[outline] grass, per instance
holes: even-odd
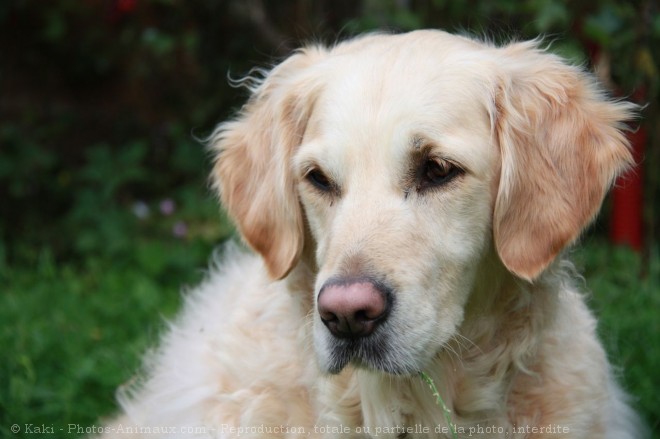
[[[156,340],[166,318],[174,314],[180,304],[180,287],[200,281],[212,248],[204,239],[153,241],[136,239],[124,259],[102,255],[91,255],[82,263],[56,262],[47,250],[39,252],[32,266],[0,266],[0,317],[2,324],[0,338],[4,359],[0,364],[0,437],[35,437],[26,430],[26,425],[52,427],[57,437],[77,437],[69,432],[69,424],[84,427],[99,425],[99,416],[110,415],[114,409],[114,390],[121,383],[129,379],[138,367],[141,353]],[[660,387],[660,321],[657,315],[660,305],[660,258],[654,253],[648,275],[640,280],[641,263],[638,254],[595,241],[575,253],[574,257],[592,292],[590,304],[600,318],[600,332],[614,364],[620,367],[622,383],[635,398],[635,405],[654,429],[654,438],[660,438],[660,404],[656,392]],[[19,424],[20,432],[13,435],[10,427]]]
[[[180,304],[178,283],[196,282],[201,277],[199,270],[191,269],[190,274],[171,276],[171,282],[162,282],[130,264],[93,257],[85,267],[55,264],[45,252],[35,266],[3,273],[2,283],[5,287],[0,299],[0,318],[3,322],[0,342],[7,358],[0,364],[0,375],[3,388],[0,392],[0,437],[10,437],[9,428],[13,425],[36,424],[62,428],[72,424],[87,426],[98,421],[97,414],[108,414],[114,406],[113,388],[131,377],[138,366],[140,353],[156,339],[163,317],[172,315]],[[164,246],[163,251],[182,252],[182,248]],[[168,269],[177,271],[173,263]]]
[[[457,438],[457,429],[455,425],[452,420],[451,412],[446,405],[432,378],[426,373],[422,371],[419,373],[420,377],[429,387],[432,393],[436,400],[438,407],[442,409],[447,425],[450,430],[452,434],[452,438],[455,439]]]
[[[142,353],[156,341],[166,318],[172,316],[180,306],[180,288],[199,283],[213,249],[211,243],[219,241],[230,232],[227,222],[219,218],[217,205],[212,198],[202,199],[179,194],[176,200],[155,201],[141,207],[142,213],[136,214],[134,208],[98,207],[97,228],[88,227],[76,234],[85,252],[57,259],[48,247],[38,250],[26,245],[15,251],[20,262],[11,264],[3,257],[0,244],[0,342],[4,358],[0,365],[0,437],[33,437],[25,425],[53,427],[57,437],[76,437],[80,434],[69,434],[69,423],[83,428],[99,424],[99,416],[109,416],[115,409],[114,392],[118,385],[130,379],[139,366]],[[176,227],[186,224],[185,235]],[[19,425],[19,432],[15,435],[10,428]]]
[[[654,439],[660,439],[660,398],[657,393],[660,389],[660,315],[660,248],[655,247],[647,264],[643,264],[639,255],[624,247],[614,247],[597,241],[591,242],[575,253],[574,259],[578,268],[585,276],[590,295],[590,305],[599,319],[599,333],[619,377],[619,381],[633,397],[633,404],[644,417],[647,424],[652,430]],[[646,271],[645,276],[639,277],[642,271]]]

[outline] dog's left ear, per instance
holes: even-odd
[[[303,247],[304,233],[304,222],[293,175],[291,171],[291,158],[302,140],[315,98],[319,90],[319,75],[310,71],[312,66],[325,55],[323,49],[310,47],[291,56],[268,73],[263,81],[250,88],[253,94],[236,119],[220,125],[211,137],[211,148],[215,155],[215,161],[212,177],[214,185],[219,192],[223,203],[245,241],[263,257],[270,276],[274,279],[284,278],[298,261]]]
[[[633,161],[623,129],[624,123],[635,115],[636,105],[612,101],[598,88],[595,79],[578,68],[567,64],[558,57],[544,52],[533,43],[517,43],[497,50],[504,59],[500,64],[499,86],[494,97],[494,127],[501,154],[501,173],[494,211],[493,226],[495,245],[500,258],[509,271],[526,280],[533,280],[548,266],[562,249],[576,239],[582,230],[595,216],[609,187],[617,175],[631,166]]]

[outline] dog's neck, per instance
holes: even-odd
[[[538,344],[538,339],[554,321],[558,304],[557,291],[548,285],[557,285],[553,280],[563,269],[561,260],[555,263],[532,283],[521,279],[510,273],[502,264],[496,256],[490,256],[480,266],[472,292],[465,306],[464,320],[459,329],[457,337],[452,341],[462,359],[470,359],[472,355],[483,355],[506,347],[509,360],[524,371],[535,354],[535,348]],[[515,352],[511,346],[516,346]]]

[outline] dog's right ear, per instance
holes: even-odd
[[[253,94],[236,119],[219,125],[211,137],[211,149],[215,155],[212,179],[214,187],[218,190],[223,203],[245,241],[264,258],[270,276],[276,280],[285,277],[297,262],[303,247],[304,222],[293,175],[290,168],[292,155],[302,140],[307,122],[320,89],[320,76],[311,68],[325,55],[321,48],[308,48],[293,55],[276,67],[256,87],[250,87]]]

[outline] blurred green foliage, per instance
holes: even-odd
[[[658,63],[660,56],[660,16],[657,4],[651,1],[483,0],[402,0],[324,1],[293,0],[278,2],[226,0],[220,1],[133,0],[40,2],[15,0],[0,4],[0,86],[0,200],[0,261],[28,261],[42,248],[49,247],[57,260],[81,257],[88,251],[101,251],[101,241],[114,253],[127,237],[126,229],[134,226],[129,207],[134,203],[176,196],[183,203],[177,187],[196,185],[202,195],[208,168],[203,146],[196,139],[209,133],[215,123],[230,114],[245,99],[245,93],[228,87],[226,75],[240,75],[256,64],[267,64],[307,39],[328,39],[374,29],[408,30],[427,26],[485,36],[496,41],[545,35],[552,49],[582,64],[594,63],[610,86],[647,104],[644,123],[650,127],[650,139],[643,163],[651,171],[660,165],[657,143]],[[659,225],[655,206],[660,198],[657,172],[645,172],[647,196],[647,235],[654,241]]]
[[[642,164],[645,181],[647,247],[644,258],[597,244],[582,255],[587,274],[599,296],[594,299],[615,364],[625,364],[627,385],[640,397],[639,405],[660,438],[660,405],[653,391],[658,388],[657,277],[660,191],[659,104],[660,12],[654,0],[466,0],[217,0],[106,0],[63,0],[57,1],[11,0],[0,3],[0,286],[1,343],[9,359],[0,364],[0,435],[7,436],[11,423],[94,422],[97,413],[108,413],[112,406],[112,390],[135,370],[139,353],[156,337],[149,328],[158,328],[161,313],[169,317],[179,304],[179,286],[197,282],[214,245],[230,236],[232,229],[220,211],[208,186],[209,160],[201,139],[240,106],[247,94],[228,85],[227,76],[238,77],[254,66],[270,65],[305,41],[332,41],[375,29],[406,30],[427,27],[484,36],[497,42],[545,35],[552,51],[599,70],[599,75],[617,93],[647,104],[641,124],[650,134]]]

